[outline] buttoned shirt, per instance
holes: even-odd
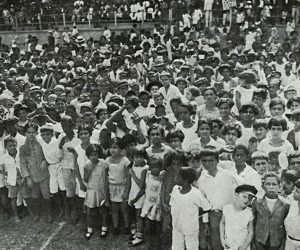
[[[17,178],[21,178],[20,171],[20,160],[19,155],[15,155],[17,156],[15,158],[10,155],[7,153],[6,153],[1,157],[0,158],[0,170],[5,173],[6,173],[6,180],[8,184],[12,186],[16,186]]]

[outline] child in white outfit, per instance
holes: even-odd
[[[194,250],[199,248],[199,208],[201,208],[205,211],[209,211],[211,209],[211,205],[198,189],[192,186],[192,184],[196,179],[196,172],[194,169],[187,167],[180,169],[178,174],[177,181],[178,185],[174,186],[171,196],[170,204],[171,208],[172,222],[173,226],[172,239],[172,250]],[[207,216],[203,218],[204,221],[207,217]]]

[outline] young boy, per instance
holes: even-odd
[[[251,155],[252,165],[253,167],[261,177],[265,175],[268,171],[269,160],[269,156],[265,153],[261,151],[256,151]]]
[[[300,177],[299,176],[295,170],[285,170],[287,169],[283,170],[281,176],[281,181],[283,194],[284,198],[285,196],[289,201],[291,197],[290,196],[292,193],[294,189],[296,180]]]
[[[18,152],[17,147],[17,142],[15,138],[11,136],[4,138],[4,146],[7,152],[2,156],[0,158],[0,174],[4,175],[5,177],[8,189],[8,198],[9,198],[12,210],[16,223],[20,223],[20,220],[17,208],[17,198],[19,193],[21,193],[23,187],[22,183],[22,179],[20,171],[20,164]],[[28,198],[24,192],[23,198]]]
[[[199,208],[202,208],[204,212],[211,210],[211,206],[207,200],[199,190],[192,186],[192,184],[196,179],[196,172],[194,169],[187,167],[179,169],[178,175],[176,179],[177,185],[173,189],[170,202],[173,228],[172,235],[172,250],[193,250],[198,249],[199,245],[198,236],[199,238]]]
[[[49,166],[48,167],[50,175],[50,181],[49,179],[50,186],[50,190],[52,201],[52,205],[58,206],[59,210],[59,217],[63,216],[64,211],[61,200],[61,194],[63,198],[66,201],[65,194],[66,188],[63,179],[62,172],[60,164],[62,156],[58,141],[54,136],[54,132],[51,125],[45,125],[40,128],[41,140],[39,140],[43,150],[44,155]]]
[[[263,188],[265,192],[264,196],[260,199],[255,200],[252,204],[253,211],[255,224],[254,225],[254,243],[257,249],[263,249],[267,250],[274,249],[282,249],[283,245],[285,241],[285,236],[284,221],[289,211],[289,205],[287,201],[282,197],[278,195],[280,187],[280,181],[278,177],[275,173],[269,173],[264,176],[263,181]]]
[[[259,144],[263,139],[265,139],[268,132],[268,121],[263,119],[259,119],[254,121],[253,126],[254,137],[250,137],[248,147],[251,155],[253,153],[256,151]]]
[[[290,115],[290,121],[294,123],[294,128],[289,132],[287,136],[287,140],[293,145],[295,151],[297,151],[299,148],[299,141],[298,139],[300,135],[300,111],[299,109],[295,109]]]
[[[225,249],[245,249],[250,250],[250,244],[252,240],[253,234],[253,215],[251,210],[248,206],[252,199],[257,193],[256,187],[249,185],[239,185],[235,190],[235,198],[234,203],[223,206],[223,213],[220,226],[221,239],[222,245]]]

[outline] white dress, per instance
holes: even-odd
[[[227,249],[233,250],[237,250],[242,246],[246,239],[248,234],[248,224],[253,220],[253,216],[252,212],[250,208],[245,208],[244,210],[238,211],[235,210],[232,204],[228,204],[223,207],[223,215],[225,219],[225,239],[230,248]],[[250,250],[250,246],[249,245],[248,250]]]
[[[192,142],[198,138],[198,135],[196,131],[198,126],[198,125],[195,121],[195,123],[192,127],[188,128],[184,128],[183,126],[183,122],[180,122],[176,124],[176,129],[180,129],[183,133],[185,137],[182,144],[182,149],[185,151],[187,151],[189,148]]]
[[[131,186],[130,190],[129,197],[128,201],[130,202],[132,200],[136,197],[140,190],[139,186],[136,183],[132,177],[131,178]],[[140,179],[143,171],[146,169],[150,168],[148,167],[150,166],[146,165],[143,167],[137,167],[133,166],[132,169],[138,179]],[[141,209],[143,206],[145,198],[145,195],[143,195],[134,205],[135,208],[137,209]]]

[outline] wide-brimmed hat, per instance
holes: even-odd
[[[223,64],[219,66],[221,67],[218,68],[218,72],[222,75],[225,69],[226,69],[230,70],[231,74],[233,73],[233,69],[231,65],[227,64]]]
[[[83,36],[77,36],[76,40],[74,41],[77,43],[83,43],[85,40]]]

